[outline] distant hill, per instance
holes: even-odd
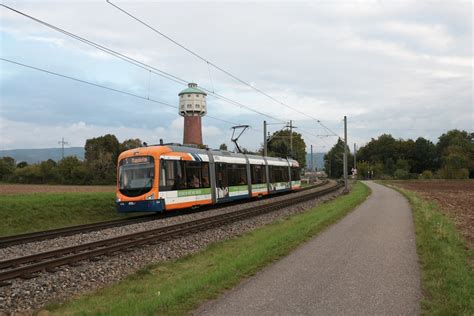
[[[48,160],[48,159],[52,159],[58,162],[62,157],[62,148],[42,148],[40,149],[22,149],[4,150],[0,150],[0,157],[4,157],[6,156],[14,158],[17,163],[24,161],[30,164]],[[64,156],[76,156],[78,159],[83,160],[85,151],[83,147],[69,147],[64,149]]]
[[[314,166],[316,166],[318,170],[320,170],[324,168],[324,157],[325,153],[313,153]],[[311,165],[310,163],[311,159],[310,157],[310,153],[307,153],[306,158],[307,163],[307,167],[310,167]]]

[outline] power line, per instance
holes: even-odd
[[[51,71],[41,68],[29,65],[8,59],[0,57],[0,60],[13,64],[55,76],[85,84],[114,92],[133,97],[159,104],[176,109],[178,109],[178,107],[167,103],[143,96],[118,89],[106,86],[88,81],[70,76]],[[207,115],[207,117],[218,121],[224,122],[231,125],[237,125],[238,123],[233,122]]]
[[[265,92],[260,89],[255,87],[251,84],[219,66],[175,40],[169,36],[158,30],[157,28],[150,25],[117,5],[108,0],[106,2],[133,19],[163,37],[180,47],[204,62],[225,74],[244,85],[247,86],[277,103],[314,120],[328,131],[336,136],[340,136],[330,129],[318,119],[312,116],[277,99],[271,95]]]
[[[155,74],[179,84],[186,85],[188,81],[150,65],[142,62],[119,52],[92,41],[61,28],[3,4],[0,4],[3,7],[42,25],[61,33],[65,35],[104,52],[142,69]],[[43,69],[18,62],[1,58],[1,60],[46,73],[60,77],[105,89],[115,92],[138,98],[170,107],[177,108],[179,107],[159,101],[125,91],[105,86],[91,82]],[[233,100],[221,95],[203,87],[199,87],[218,99],[220,99],[235,106],[243,107],[258,114],[283,123],[285,122],[274,117]],[[207,117],[233,125],[241,125],[238,123],[232,122],[208,115]],[[256,131],[260,131],[259,129],[251,128]]]
[[[150,65],[142,62],[126,55],[92,41],[67,31],[65,29],[58,27],[39,19],[20,11],[3,4],[0,4],[0,6],[6,7],[5,8],[52,29],[81,42],[127,62],[131,64],[179,84],[187,85],[188,81]],[[200,86],[201,89],[205,91],[210,95],[233,105],[245,108],[255,113],[269,118],[273,120],[280,121],[277,118],[263,112],[256,110],[251,107],[238,102]]]

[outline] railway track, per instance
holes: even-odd
[[[196,220],[116,237],[79,245],[12,259],[0,262],[0,286],[10,285],[8,281],[17,278],[32,278],[41,272],[54,272],[64,265],[74,265],[83,260],[99,260],[105,256],[112,256],[120,252],[132,251],[137,247],[161,242],[217,227],[247,218],[263,214],[309,200],[335,191],[340,188],[341,184],[330,184],[320,190],[279,201],[271,202],[265,205],[257,207],[252,206],[244,209],[224,214],[216,215]]]
[[[0,248],[3,248],[20,244],[50,239],[82,233],[101,230],[108,228],[117,227],[134,224],[180,215],[220,208],[231,206],[235,204],[240,204],[243,202],[233,202],[210,206],[204,206],[194,210],[185,212],[181,211],[171,212],[171,213],[136,216],[127,218],[88,224],[80,225],[49,230],[9,236],[0,237]],[[319,183],[319,184],[299,190],[299,192],[316,188],[327,184],[328,180]],[[253,199],[248,201],[251,202],[255,200]]]

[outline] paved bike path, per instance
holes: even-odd
[[[287,256],[245,281],[216,300],[204,304],[193,314],[210,315],[375,315],[397,314],[414,315],[419,313],[419,302],[422,296],[421,292],[419,266],[417,260],[414,229],[410,207],[405,198],[395,191],[372,182],[365,182],[372,190],[371,196],[362,204],[340,221]]]

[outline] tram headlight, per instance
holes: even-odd
[[[154,193],[153,193],[145,198],[147,199],[145,200],[153,200],[154,198]]]

